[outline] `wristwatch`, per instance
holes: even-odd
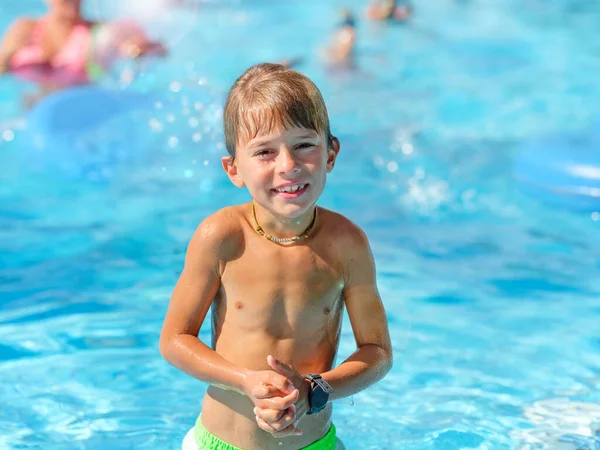
[[[318,413],[324,409],[328,401],[330,393],[334,392],[333,388],[318,374],[310,374],[303,377],[311,382],[311,388],[308,395],[309,411],[305,414],[309,415]]]

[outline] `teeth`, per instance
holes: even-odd
[[[292,193],[297,191],[305,187],[307,185],[303,184],[305,185],[296,185],[283,187],[279,189],[276,190],[279,192]]]

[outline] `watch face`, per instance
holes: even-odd
[[[319,411],[324,408],[328,400],[329,394],[324,391],[321,387],[317,385],[313,388],[311,399],[311,409]]]

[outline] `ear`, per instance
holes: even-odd
[[[327,153],[327,172],[331,172],[334,167],[336,159],[340,149],[340,140],[336,137],[332,137],[332,144]]]
[[[245,184],[239,173],[239,171],[233,156],[227,156],[222,158],[222,166],[232,183],[237,187],[242,188]]]

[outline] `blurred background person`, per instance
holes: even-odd
[[[353,65],[354,52],[356,41],[356,22],[353,13],[347,8],[340,9],[341,20],[338,24],[331,45],[326,51],[326,59],[328,64],[335,66],[343,66],[347,67]]]
[[[366,7],[365,14],[367,19],[380,21],[389,20],[406,21],[412,16],[413,10],[411,3],[403,2],[400,6],[396,0],[374,0]]]
[[[150,40],[141,28],[133,21],[95,22],[84,17],[81,12],[82,0],[47,0],[48,13],[39,19],[24,17],[17,19],[9,28],[0,47],[0,74],[9,72],[17,76],[37,83],[41,86],[43,95],[58,89],[70,86],[84,84],[97,80],[117,58],[135,58],[149,54],[164,55],[167,51],[162,43]]]

